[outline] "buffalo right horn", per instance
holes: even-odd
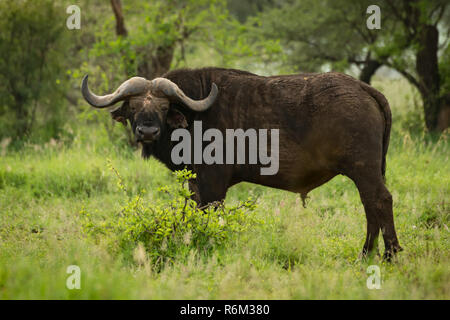
[[[177,100],[182,103],[189,108],[194,111],[200,112],[208,110],[212,106],[216,100],[218,95],[218,89],[216,84],[212,83],[210,92],[208,96],[202,100],[193,100],[187,96],[185,94],[176,84],[168,79],[164,78],[156,78],[151,81],[152,88],[150,90],[153,92],[162,92],[166,97],[171,98]]]
[[[128,97],[141,94],[149,90],[150,86],[150,81],[144,78],[140,77],[133,77],[127,80],[120,85],[118,89],[111,94],[106,95],[102,96],[98,96],[94,94],[89,90],[88,85],[88,75],[85,75],[82,81],[81,89],[83,96],[88,103],[92,106],[98,108],[105,108],[111,106],[116,103],[125,99]]]

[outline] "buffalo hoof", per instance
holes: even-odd
[[[403,251],[403,248],[399,246],[396,246],[389,249],[386,249],[386,250],[383,256],[383,260],[387,262],[392,262],[393,258],[395,257],[397,253]]]

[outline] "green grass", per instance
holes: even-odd
[[[172,174],[155,160],[143,161],[138,153],[119,150],[108,143],[101,129],[88,134],[81,129],[72,145],[53,143],[42,146],[27,146],[19,151],[3,152],[0,162],[0,299],[310,299],[450,299],[450,230],[448,197],[450,176],[448,135],[444,135],[437,141],[421,133],[419,112],[414,102],[415,95],[402,81],[378,82],[374,84],[387,95],[393,110],[394,126],[387,167],[387,185],[393,195],[395,220],[400,243],[404,249],[395,263],[387,264],[376,257],[370,262],[358,259],[365,237],[365,215],[356,188],[349,179],[340,176],[310,193],[306,209],[296,194],[250,184],[240,184],[229,190],[226,201],[235,204],[251,195],[259,197],[256,213],[265,223],[244,234],[237,236],[208,255],[193,250],[185,257],[165,266],[159,273],[155,270],[142,247],[137,245],[133,261],[121,254],[112,253],[105,238],[94,239],[83,231],[80,210],[86,210],[98,219],[111,217],[124,201],[123,193],[117,188],[114,174],[106,167],[108,158],[121,174],[125,184],[135,192],[143,188],[147,190],[146,199],[151,202],[159,186],[176,183]],[[382,279],[381,290],[369,290],[366,285],[367,277],[366,268],[372,264],[380,266]],[[81,290],[66,289],[67,268],[70,264],[81,267]]]

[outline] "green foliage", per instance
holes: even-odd
[[[117,244],[119,252],[129,252],[141,244],[147,252],[151,263],[159,268],[167,262],[171,262],[178,258],[187,256],[192,249],[202,253],[209,253],[213,250],[223,246],[238,235],[248,231],[250,227],[253,227],[263,222],[256,218],[253,212],[256,208],[255,201],[249,199],[234,206],[228,207],[221,203],[214,203],[199,209],[191,197],[193,193],[186,188],[186,183],[190,180],[195,179],[196,175],[185,169],[174,173],[177,183],[173,186],[161,186],[157,192],[166,194],[165,199],[147,200],[145,196],[145,189],[134,195],[128,191],[121,176],[109,161],[108,166],[116,175],[118,188],[126,194],[126,201],[117,214],[99,223],[98,224],[89,212],[81,211],[83,226],[88,233],[94,236],[104,234]]]
[[[319,1],[307,0],[305,1],[278,1],[276,6],[266,8],[259,16],[261,23],[261,31],[267,39],[275,39],[280,41],[283,47],[287,66],[302,72],[312,72],[332,69],[338,71],[343,71],[347,69],[349,62],[357,60],[363,60],[366,53],[364,48],[367,44],[366,38],[376,37],[374,32],[366,28],[366,18],[364,14],[371,1],[359,1],[349,5],[347,0]]]
[[[252,17],[256,15],[260,12],[266,7],[274,6],[272,0],[227,0],[227,6],[231,14],[237,18],[241,22],[246,22],[247,19]]]
[[[439,131],[437,118],[441,109],[446,106],[439,97],[448,96],[448,61],[446,51],[449,44],[449,24],[450,8],[445,0],[390,1],[386,0],[376,3],[380,10],[380,29],[369,30],[366,23],[369,16],[366,9],[374,3],[370,1],[358,1],[350,5],[347,0],[314,1],[310,0],[298,1],[282,0],[276,2],[272,7],[268,7],[259,15],[262,22],[262,29],[268,38],[280,40],[285,56],[286,64],[301,72],[334,71],[358,73],[361,80],[368,82],[381,66],[392,68],[401,74],[420,91],[427,129],[431,132]]]
[[[420,95],[417,89],[409,84],[406,80],[401,78],[387,80],[389,79],[381,80],[379,76],[375,76],[372,82],[373,86],[387,97],[391,108],[393,119],[393,126],[391,130],[391,136],[401,136],[405,135],[418,137],[417,136],[422,137],[426,130],[425,125]]]
[[[118,37],[111,31],[115,29],[113,15],[106,19],[102,27],[95,33],[96,41],[89,53],[89,57],[103,70],[109,72],[111,63],[114,65],[114,71],[118,77],[122,78],[124,73],[130,77],[143,72],[138,67],[145,63],[152,64],[152,60],[157,59],[160,54],[159,50],[165,49],[165,58],[173,68],[191,65],[197,55],[206,50],[218,58],[215,62],[224,67],[229,67],[240,60],[253,57],[253,61],[259,61],[263,58],[262,53],[279,50],[272,40],[264,41],[259,37],[253,22],[245,24],[241,23],[231,15],[227,9],[227,4],[225,0],[203,1],[159,1],[147,3],[124,2],[124,8],[125,22],[128,27],[128,35],[124,37]],[[161,74],[140,74],[149,77],[155,77]]]
[[[65,89],[61,81],[61,60],[65,57],[63,32],[65,25],[64,10],[52,1],[44,0],[26,0],[22,1],[0,1],[0,137],[10,137],[16,140],[24,137],[29,134],[37,122],[41,125],[43,138],[47,140],[57,136],[62,125],[61,120],[64,104],[62,100],[62,93]]]
[[[447,46],[440,59],[439,64],[441,86],[440,90],[441,92],[441,96],[448,95],[450,100],[450,46]]]

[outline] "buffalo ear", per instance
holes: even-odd
[[[167,123],[170,127],[175,129],[180,128],[186,128],[188,125],[187,121],[184,115],[179,111],[175,109],[171,108],[170,108],[167,115]]]
[[[114,117],[113,115],[113,118],[114,120],[119,122],[123,124],[125,126],[127,126],[127,119],[122,116],[118,116]]]
[[[127,121],[128,105],[126,105],[126,101],[121,107],[111,113],[111,117],[116,121],[120,122],[121,123],[125,126],[127,126]]]

